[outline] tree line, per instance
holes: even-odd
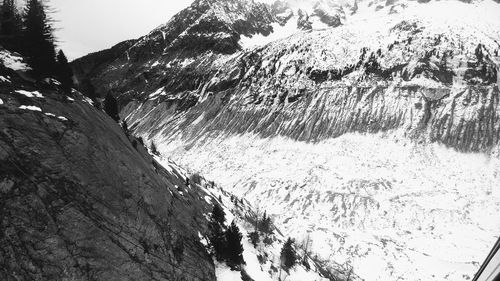
[[[48,8],[46,4],[40,0],[28,0],[24,9],[18,9],[16,0],[3,0],[0,10],[0,45],[9,51],[16,52],[24,56],[32,69],[32,73],[35,78],[40,79],[47,77],[53,77],[60,81],[63,90],[69,93],[73,85],[73,74],[65,54],[62,50],[56,51],[56,40],[54,36],[53,20],[47,14]]]
[[[238,269],[240,265],[245,264],[243,257],[242,235],[234,220],[229,227],[225,227],[225,214],[222,208],[219,204],[215,204],[211,212],[208,226],[209,230],[209,234],[208,239],[214,255],[218,261],[224,261],[234,270]],[[271,219],[265,212],[262,218],[257,217],[255,223],[255,231],[249,234],[249,238],[252,244],[256,247],[260,240],[260,235],[264,235],[264,244],[269,245],[273,242],[270,237],[273,233],[272,223]],[[280,267],[287,272],[296,265],[298,258],[295,248],[293,239],[289,238],[284,244],[280,252]]]

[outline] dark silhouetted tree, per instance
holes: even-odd
[[[73,88],[73,72],[63,51],[61,50],[60,50],[57,55],[57,60],[56,75],[57,79],[61,82],[62,89],[67,93],[71,93],[71,89]]]
[[[294,241],[290,238],[288,238],[288,239],[285,243],[282,248],[280,257],[282,269],[283,268],[286,272],[296,264],[297,258],[295,251],[293,247]]]
[[[119,121],[119,117],[118,104],[116,98],[110,93],[108,93],[105,99],[104,104],[104,109],[107,114],[117,122]]]
[[[210,233],[209,237],[209,241],[214,251],[215,256],[218,261],[222,261],[224,259],[225,241],[225,235],[223,230],[222,227],[210,221],[209,225]]]
[[[264,233],[266,234],[270,234],[272,233],[271,222],[271,218],[267,216],[267,214],[265,211],[261,221],[259,223],[259,230]]]
[[[252,232],[248,234],[248,239],[249,237],[250,241],[254,247],[258,247],[257,246],[260,241],[260,237],[258,232],[257,231],[253,231],[255,232]]]
[[[219,204],[215,204],[212,211],[210,219],[220,225],[224,225],[226,219],[225,218],[225,214],[222,208]]]
[[[22,52],[28,59],[29,64],[33,69],[34,74],[39,77],[49,76],[55,74],[56,70],[55,49],[53,31],[51,24],[51,22],[46,13],[46,8],[40,0],[28,0],[24,17],[24,27],[25,25],[23,40]]]
[[[122,128],[125,134],[128,136],[130,135],[130,133],[127,122],[124,120],[122,123]]]
[[[22,20],[17,10],[15,0],[3,0],[3,4],[0,8],[0,41],[5,48],[9,50],[18,52],[21,50],[22,32]]]
[[[225,257],[227,262],[229,266],[233,268],[244,263],[243,254],[243,247],[241,243],[242,235],[239,229],[236,225],[234,221],[233,221],[227,230],[225,234],[226,240]]]
[[[210,233],[209,236],[209,240],[212,247],[217,260],[222,261],[225,257],[225,252],[226,242],[224,230],[225,215],[223,210],[219,204],[215,204],[212,211],[208,225]]]
[[[86,77],[79,82],[79,87],[78,89],[82,91],[85,95],[94,101],[96,101],[99,97],[95,90],[95,88],[92,83],[90,78]]]
[[[158,151],[156,146],[154,142],[152,142],[151,145],[151,153],[154,155],[158,156],[161,154]],[[187,185],[189,185],[188,183]]]

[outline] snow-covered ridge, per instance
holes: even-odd
[[[444,32],[460,22],[467,26],[475,26],[480,25],[478,28],[493,38],[497,37],[499,31],[498,26],[499,21],[497,15],[499,11],[499,4],[492,0],[483,0],[467,3],[456,0],[433,1],[422,3],[415,1],[342,1],[320,0],[304,1],[283,0],[279,1],[263,1],[278,11],[277,18],[286,17],[286,21],[273,25],[273,33],[269,36],[257,36],[252,40],[244,35],[240,42],[245,48],[265,45],[279,38],[285,38],[294,33],[305,30],[298,25],[299,13],[305,13],[310,27],[305,29],[319,30],[346,25],[352,27],[358,25],[362,26],[368,32],[380,30],[381,25],[386,25],[393,21],[408,20],[414,18],[425,21],[425,25],[440,29]]]

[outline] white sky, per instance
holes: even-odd
[[[124,40],[136,38],[146,34],[159,25],[165,23],[175,14],[189,5],[194,0],[50,0],[49,4],[56,12],[51,16],[57,21],[56,26],[56,35],[59,41],[59,45],[64,51],[70,60],[80,57],[88,53],[108,48]]]

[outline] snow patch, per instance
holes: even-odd
[[[198,236],[200,240],[200,243],[206,247],[210,246],[209,245],[209,244],[206,238],[199,232],[198,231]]]
[[[286,38],[300,31],[297,27],[296,19],[295,21],[292,17],[283,27],[277,23],[273,23],[272,25],[274,32],[266,36],[260,34],[256,34],[251,37],[249,37],[242,35],[239,42],[243,49],[251,49],[256,47],[265,45],[269,43],[277,40]]]
[[[83,101],[87,103],[88,104],[93,106],[94,105],[93,101],[89,98],[85,96],[84,96],[82,100]]]
[[[149,95],[150,100],[151,99],[155,99],[159,96],[164,95],[166,95],[164,88],[165,87],[162,87],[160,88],[154,92]]]
[[[16,90],[15,92],[19,94],[23,95],[30,98],[44,98],[44,97],[40,92],[36,91],[32,91],[32,92],[24,90]]]
[[[33,111],[42,112],[42,109],[40,107],[34,106],[29,106],[21,105],[19,108],[23,110],[28,110]]]
[[[0,50],[0,64],[2,64],[6,67],[15,71],[26,71],[31,69],[31,68],[27,66],[27,64],[23,62],[23,58],[19,56],[14,55],[14,54],[4,50]]]
[[[8,77],[0,76],[0,82],[7,83],[11,83],[10,79]]]
[[[232,271],[225,263],[221,263],[216,261],[214,261],[216,272],[216,280],[219,281],[241,281],[241,273],[238,271]]]

